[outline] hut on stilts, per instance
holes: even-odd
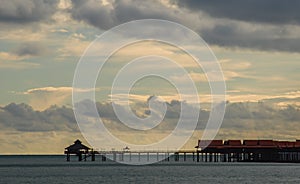
[[[78,157],[78,161],[82,161],[82,160],[86,161],[87,158],[91,156],[91,160],[94,161],[95,159],[95,153],[92,149],[87,146],[83,145],[81,141],[77,139],[73,144],[65,148],[65,153],[67,156],[67,161],[71,161],[70,160],[71,155],[76,155]]]

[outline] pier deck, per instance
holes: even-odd
[[[121,150],[114,150],[108,151],[91,149],[81,144],[81,143],[78,139],[74,144],[64,149],[67,156],[67,161],[70,161],[70,155],[75,155],[78,157],[78,161],[85,161],[90,157],[92,162],[99,157],[101,161],[107,161],[107,159],[120,162],[145,162],[168,161],[178,161],[201,162],[289,162],[300,163],[300,140],[293,141],[255,140],[225,140],[227,141],[219,140],[199,140],[195,150]]]

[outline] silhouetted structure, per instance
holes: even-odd
[[[67,161],[70,161],[70,155],[73,154],[77,155],[78,157],[78,161],[82,161],[84,159],[86,162],[86,158],[90,156],[92,156],[92,161],[96,160],[95,159],[95,155],[94,151],[90,148],[84,145],[83,145],[81,141],[77,139],[73,144],[65,148],[65,154],[67,154]],[[82,155],[84,155],[84,157],[82,160]]]
[[[201,154],[205,161],[210,161],[235,162],[233,161],[242,162],[300,162],[300,139],[294,142],[288,141],[260,140],[243,140],[245,141],[237,140],[225,140],[227,141],[219,140],[214,140],[210,141],[206,140],[199,140],[196,148],[198,149],[197,154]]]
[[[70,155],[77,155],[79,161],[86,160],[86,158],[90,156],[92,157],[91,161],[95,161],[95,155],[100,155],[102,161],[106,161],[107,156],[114,161],[118,161],[122,162],[126,159],[131,162],[134,156],[139,161],[146,158],[148,162],[150,158],[155,156],[155,160],[171,161],[169,155],[173,155],[174,161],[180,161],[181,157],[183,162],[189,160],[199,162],[300,162],[300,140],[294,141],[257,140],[243,140],[245,141],[237,140],[199,140],[195,150],[179,150],[174,151],[170,150],[151,150],[153,151],[145,150],[141,151],[131,150],[127,147],[122,150],[100,151],[96,151],[84,145],[77,139],[72,146],[65,148],[65,154],[67,154],[67,161],[70,161]]]

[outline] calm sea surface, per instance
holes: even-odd
[[[124,165],[108,162],[101,162],[99,159],[94,162],[86,161],[88,162],[66,162],[64,156],[0,156],[0,184],[12,183],[16,184],[31,183],[60,183],[67,184],[82,183],[86,184],[105,183],[295,183],[300,184],[300,164],[254,163],[219,163],[171,162],[164,162],[156,164],[141,166],[134,166]]]

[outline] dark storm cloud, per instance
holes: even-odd
[[[114,3],[114,7],[116,16],[121,22],[125,22],[138,19],[162,19],[174,21],[178,21],[179,17],[176,16],[176,12],[178,15],[179,13],[167,7],[159,1],[151,1],[147,0],[143,1],[137,0],[132,0],[130,1],[117,1]]]
[[[290,35],[293,28],[286,28],[288,24],[300,25],[300,12],[299,14],[300,1],[294,0],[289,1],[275,0],[247,0],[243,1],[235,0],[224,1],[218,0],[213,0],[209,1],[203,0],[187,0],[183,1],[176,1],[179,7],[184,7],[195,12],[201,11],[206,13],[212,17],[242,21],[254,26],[251,27],[243,28],[243,23],[235,22],[225,20],[221,23],[219,22],[210,28],[204,28],[198,31],[199,33],[208,43],[218,45],[224,47],[234,47],[251,48],[257,50],[265,50],[291,52],[300,52],[300,39],[299,35]],[[259,24],[266,24],[274,27],[259,27]]]
[[[79,0],[72,0],[72,4],[73,6],[70,12],[73,18],[77,20],[84,21],[96,27],[103,29],[108,29],[112,27],[132,20],[145,19],[163,19],[177,21],[176,11],[171,11],[164,5],[158,1],[151,1],[147,0],[143,1],[135,0],[130,0],[114,1],[109,4],[105,5],[101,4],[100,0],[85,0],[87,1]],[[169,11],[163,11],[164,9]]]
[[[265,50],[291,52],[300,52],[300,38],[297,29],[300,29],[298,25],[300,22],[300,13],[298,13],[298,9],[300,2],[296,1],[288,1],[290,2],[276,0],[272,1],[236,1],[230,0],[230,2],[226,1],[196,1],[169,1],[178,4],[178,7],[170,7],[159,1],[151,1],[147,0],[143,1],[129,0],[112,1],[108,4],[104,5],[98,0],[73,0],[70,12],[73,18],[77,20],[86,22],[91,25],[105,30],[125,22],[133,20],[150,18],[157,19],[163,19],[178,22],[192,28],[202,36],[204,40],[210,44],[226,47],[236,47],[247,48],[257,50]],[[228,19],[216,19],[211,17],[224,18]],[[295,24],[295,27],[291,27],[290,24]],[[269,23],[265,27],[264,23]]]
[[[48,51],[47,50],[44,45],[43,45],[39,43],[34,42],[30,42],[28,43],[24,43],[19,46],[14,52],[16,55],[21,56],[39,56],[44,54]]]
[[[176,0],[175,2],[181,7],[185,7],[194,11],[203,11],[213,17],[225,18],[244,21],[257,22],[267,23],[274,24],[300,24],[300,12],[299,14],[300,1],[296,0],[291,0],[287,1],[281,0],[229,0],[225,1],[221,0]]]
[[[0,6],[0,21],[2,22],[13,23],[25,23],[34,22],[42,20],[47,19],[52,16],[55,12],[57,8],[58,0],[2,0]]]
[[[213,28],[200,30],[199,33],[208,43],[225,47],[233,47],[248,48],[252,48],[258,50],[276,51],[293,52],[300,52],[300,37],[289,37],[289,35],[284,35],[280,33],[281,29],[264,29],[266,30],[258,29],[250,32],[246,30],[241,29],[237,24],[222,24],[220,25],[215,25]]]
[[[85,1],[79,0],[72,0],[72,5],[71,14],[73,18],[77,20],[84,21],[96,27],[98,27],[104,29],[108,29],[115,25],[116,25],[116,21],[113,10],[109,5],[103,6],[100,1],[90,0]]]

